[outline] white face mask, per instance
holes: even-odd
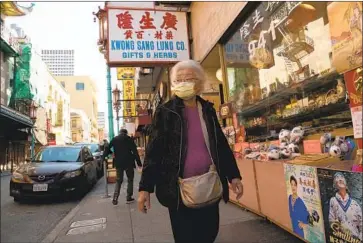
[[[195,83],[193,82],[179,82],[181,83],[174,84],[172,88],[172,91],[180,98],[184,100],[188,100],[196,96],[195,85]]]

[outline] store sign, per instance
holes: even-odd
[[[320,197],[318,179],[316,169],[315,167],[300,165],[286,164],[284,166],[284,170],[287,192],[288,208],[293,232],[308,242],[317,242],[325,243],[325,234],[322,207]],[[327,242],[332,242],[328,240]]]
[[[57,113],[56,118],[57,116],[56,122],[56,126],[63,126],[63,103],[62,101],[58,101],[57,106]]]
[[[143,10],[108,9],[108,27],[109,31],[108,42],[109,49],[108,58],[108,63],[121,65],[125,63],[139,64],[148,63],[176,63],[176,62],[189,59],[189,43],[186,12],[182,12]]]
[[[350,103],[351,112],[354,134],[354,138],[362,138],[362,92],[363,88],[362,73],[363,69],[361,67],[354,70],[345,73],[344,76],[346,86],[349,97]]]
[[[317,168],[317,172],[319,184],[322,209],[324,213],[322,218],[325,226],[326,242],[358,243],[362,242],[362,210],[363,206],[362,199],[363,198],[362,191],[362,173],[354,172],[330,170],[329,169]]]
[[[328,14],[331,37],[333,58],[333,65],[339,73],[343,73],[358,67],[362,67],[362,2],[333,2],[328,5]]]
[[[134,80],[130,79],[126,80],[123,80],[123,99],[126,100],[134,100],[135,98],[135,84]],[[126,101],[124,107],[123,112],[124,116],[128,116],[128,117],[132,116],[136,116],[136,109],[135,102],[133,101]]]
[[[127,67],[123,68],[117,68],[117,78],[118,80],[133,79],[135,78],[135,68],[131,67]]]
[[[360,106],[362,105],[362,101],[363,83],[362,76],[363,68],[361,67],[354,70],[345,73],[344,75],[345,83],[349,97],[351,107]]]

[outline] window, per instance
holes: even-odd
[[[72,122],[72,128],[76,128],[77,124],[77,121],[75,120],[70,121]]]
[[[84,83],[83,82],[80,82],[76,83],[76,90],[84,90]]]
[[[72,133],[72,138],[73,142],[76,142],[77,140],[77,133]]]

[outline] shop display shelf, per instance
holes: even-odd
[[[341,75],[335,73],[331,73],[326,75],[321,76],[319,75],[315,75],[309,78],[304,81],[298,83],[294,83],[289,86],[278,91],[274,94],[266,98],[256,102],[252,105],[250,105],[242,109],[237,115],[247,117],[255,115],[253,114],[262,110],[266,110],[270,107],[277,104],[288,100],[294,95],[298,94],[311,92],[319,88],[329,84],[337,80]]]

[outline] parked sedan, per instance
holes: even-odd
[[[103,151],[100,150],[100,145],[96,143],[75,143],[76,146],[86,146],[89,148],[97,163],[97,172],[98,178],[102,177],[104,173],[103,166],[103,161],[102,159]]]
[[[56,196],[60,196],[66,193],[83,193],[90,189],[97,181],[97,166],[93,156],[87,146],[46,146],[40,150],[30,163],[20,166],[12,175],[10,183],[10,194],[16,202],[25,197]]]

